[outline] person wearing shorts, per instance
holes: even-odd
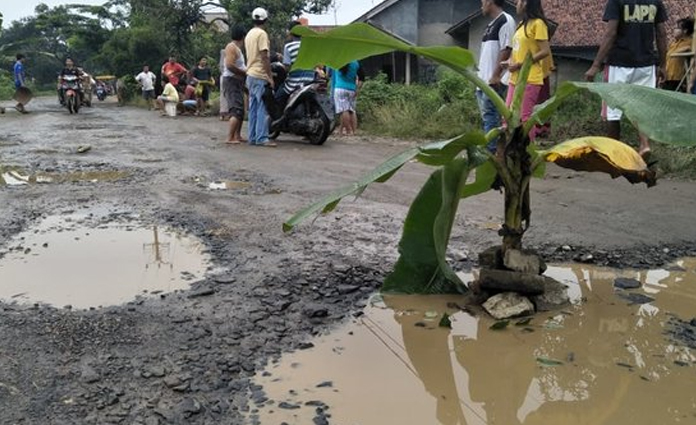
[[[150,70],[148,65],[144,65],[142,72],[137,75],[135,79],[142,88],[142,95],[143,99],[147,102],[150,109],[152,109],[154,100],[156,99],[155,93],[155,89],[156,75],[152,72]]]
[[[605,70],[607,83],[635,84],[656,89],[658,81],[664,80],[666,62],[667,42],[665,23],[667,19],[667,13],[662,0],[607,0],[603,20],[608,23],[605,35],[596,57],[590,69],[585,74],[587,81],[594,81],[595,77],[600,71],[605,59],[608,66]],[[608,137],[620,140],[622,111],[605,105],[603,109],[603,114],[608,123]],[[637,152],[647,160],[651,150],[649,139],[644,134],[640,134],[640,145]]]
[[[340,135],[354,135],[357,130],[357,115],[356,110],[357,94],[363,80],[360,65],[358,61],[354,61],[349,63],[339,70],[333,70],[333,76],[334,98],[336,113],[340,118]]]
[[[244,56],[241,49],[244,45],[244,41],[246,33],[241,27],[233,28],[232,35],[232,41],[225,47],[224,62],[224,70],[222,75],[223,83],[223,95],[227,109],[227,113],[230,117],[230,124],[227,144],[240,144],[247,141],[242,139],[241,132],[245,109],[244,102],[244,89],[247,69]]]

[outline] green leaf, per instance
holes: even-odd
[[[383,291],[412,294],[461,293],[467,290],[465,286],[446,262],[446,250],[457,210],[460,190],[469,173],[468,163],[466,159],[460,158],[433,173],[423,187],[411,206],[404,225],[403,233],[399,246],[400,257],[393,272],[385,279]]]
[[[486,145],[486,139],[482,132],[472,132],[447,141],[430,143],[419,148],[421,153],[415,158],[425,164],[433,166],[443,166],[450,162],[464,150],[470,147]]]
[[[353,195],[359,196],[372,183],[383,183],[387,181],[405,164],[413,159],[417,159],[422,162],[431,165],[443,165],[451,161],[465,149],[480,144],[483,136],[479,133],[475,132],[444,141],[428,143],[419,147],[409,149],[392,157],[362,177],[356,182],[348,186],[333,192],[297,213],[283,224],[283,231],[288,232],[301,222],[318,213],[328,213],[334,210],[343,198]]]
[[[554,367],[564,365],[562,361],[544,357],[537,357],[536,360],[538,363],[544,366],[550,367]]]
[[[420,151],[418,148],[413,148],[392,157],[373,170],[362,177],[357,182],[336,191],[328,195],[306,208],[296,214],[283,224],[283,230],[287,232],[291,231],[297,224],[318,213],[327,213],[332,211],[342,199],[353,194],[359,193],[372,183],[377,181],[382,182],[386,181],[387,177],[391,176],[406,163],[417,156]]]
[[[460,194],[462,199],[481,194],[489,191],[497,176],[497,172],[492,159],[475,169],[476,176],[474,182],[466,185],[464,187]]]
[[[488,96],[495,105],[497,109],[507,121],[510,117],[510,111],[505,105],[505,101],[490,87],[488,83],[481,80],[473,69],[475,62],[474,55],[468,50],[458,47],[450,46],[418,47],[391,36],[369,24],[363,23],[354,23],[323,33],[318,33],[304,26],[296,26],[292,32],[302,37],[302,48],[294,65],[293,69],[314,69],[318,64],[327,65],[337,69],[352,61],[398,51],[421,56],[448,67],[461,74],[474,84]]]
[[[494,330],[497,331],[506,329],[509,326],[510,322],[509,320],[503,320],[495,323],[489,327],[490,330]]]
[[[509,122],[509,126],[516,129],[519,125],[521,120],[522,106],[529,76],[532,65],[532,56],[529,52],[518,74],[517,79],[514,85],[515,91],[513,97],[511,108],[512,116]],[[530,132],[526,130],[524,134],[528,134]]]
[[[335,28],[325,33],[317,33],[304,26],[297,26],[293,29],[293,33],[302,37],[302,49],[292,69],[312,69],[319,64],[325,64],[337,69],[354,60],[358,60],[373,56],[399,51],[422,56],[435,61],[456,70],[470,68],[476,64],[474,56],[470,51],[459,47],[449,46],[417,47],[400,40],[366,23],[356,23]],[[330,41],[331,51],[323,50],[327,45],[326,41]]]
[[[444,313],[439,323],[439,327],[452,328],[452,323],[450,317],[450,315],[446,313]]]
[[[653,140],[669,144],[683,146],[696,146],[696,128],[692,121],[696,105],[696,96],[680,93],[628,84],[566,82],[560,86],[555,95],[546,102],[536,107],[534,113],[525,126],[527,133],[535,124],[546,122],[560,106],[566,98],[581,89],[586,89],[597,94],[611,107],[621,109],[629,120],[643,133]]]

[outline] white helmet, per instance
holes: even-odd
[[[252,13],[252,19],[255,21],[266,21],[268,18],[268,12],[264,9],[259,7],[259,8],[254,9]]]

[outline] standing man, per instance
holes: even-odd
[[[509,75],[503,68],[501,64],[509,59],[512,49],[512,40],[516,27],[513,17],[503,10],[505,0],[482,0],[482,13],[492,19],[485,31],[483,36],[478,67],[479,71],[478,76],[487,83],[505,100]],[[477,88],[476,95],[483,123],[483,128],[485,133],[501,126],[501,117],[490,98],[481,90]],[[491,140],[488,145],[489,151],[493,153],[496,149],[497,140]]]
[[[655,88],[658,82],[664,79],[666,62],[667,40],[665,24],[667,16],[662,0],[607,0],[603,19],[607,24],[606,31],[595,60],[585,76],[588,81],[593,81],[606,59],[608,66],[608,82],[633,84]],[[606,116],[608,123],[608,136],[620,141],[622,110],[607,107]],[[640,134],[640,145],[638,153],[647,160],[651,151],[649,140],[644,134]]]
[[[210,93],[210,88],[214,83],[211,68],[208,66],[207,57],[200,57],[198,64],[191,72],[193,82],[196,86],[197,106],[197,114],[204,114],[207,109]]]
[[[149,110],[153,109],[155,97],[155,91],[156,75],[152,72],[150,70],[148,65],[144,65],[142,72],[137,75],[135,79],[142,88],[142,95],[145,100],[148,104]]]
[[[246,62],[241,49],[244,44],[246,33],[241,27],[235,27],[232,32],[232,41],[225,47],[224,60],[224,71],[222,76],[224,89],[223,96],[225,98],[227,106],[227,111],[223,111],[230,115],[229,123],[230,123],[228,139],[227,143],[232,144],[239,144],[246,141],[242,140],[241,132],[244,116],[244,84],[247,77],[247,71]]]
[[[26,86],[26,77],[25,68],[24,64],[27,58],[22,54],[20,53],[16,55],[16,61],[14,65],[14,75],[15,89],[16,91]],[[14,108],[21,113],[26,113],[24,105],[20,100]]]
[[[254,22],[254,27],[247,35],[245,41],[245,48],[248,62],[247,77],[246,82],[250,97],[249,106],[249,145],[272,147],[278,146],[269,140],[268,131],[269,131],[268,114],[263,99],[267,84],[273,89],[273,81],[270,63],[270,43],[268,35],[264,29],[268,16],[267,10],[257,7],[252,13],[252,18]]]

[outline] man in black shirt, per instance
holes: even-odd
[[[196,92],[198,103],[198,112],[200,113],[205,112],[210,93],[210,87],[213,85],[212,72],[211,68],[207,64],[207,57],[201,57],[198,64],[191,72],[196,88],[197,88]]]
[[[667,20],[667,13],[662,0],[607,0],[603,19],[607,24],[606,33],[592,66],[585,74],[587,80],[593,81],[605,60],[608,66],[607,82],[612,83],[621,83],[636,84],[656,88],[659,80],[663,79],[665,74],[667,43],[665,24]],[[620,141],[620,121],[623,114],[619,109],[607,108],[606,117],[608,124],[608,136]],[[650,152],[649,139],[641,133],[639,152],[646,160]]]

